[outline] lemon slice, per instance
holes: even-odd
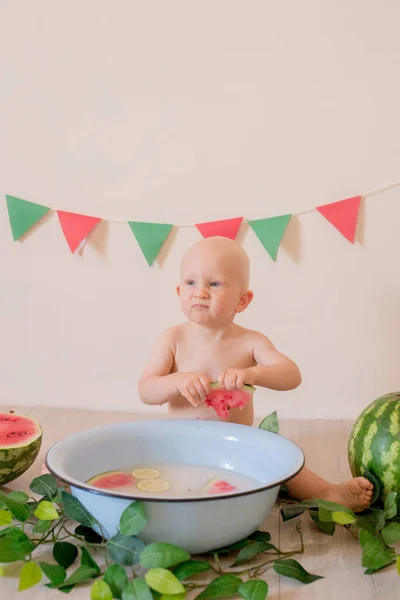
[[[150,468],[140,468],[140,469],[133,470],[132,475],[138,479],[152,479],[157,478],[160,474],[158,470]]]
[[[152,492],[163,492],[169,489],[171,485],[167,481],[159,479],[145,479],[147,480],[142,480],[137,484],[139,489],[143,491]]]

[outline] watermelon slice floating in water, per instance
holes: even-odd
[[[211,391],[206,397],[206,405],[210,408],[214,409],[217,414],[222,420],[226,420],[228,418],[230,409],[237,408],[242,409],[251,399],[254,393],[255,389],[254,387],[246,384],[241,389],[231,390],[221,387],[218,383],[213,382],[211,385]]]
[[[232,492],[237,490],[237,488],[229,483],[223,480],[216,478],[212,478],[204,488],[203,492],[208,495],[216,494],[220,494]]]
[[[135,482],[134,478],[131,474],[116,470],[117,471],[111,471],[97,475],[88,480],[87,483],[95,487],[106,489],[120,488],[131,485]]]
[[[38,454],[41,446],[42,438],[42,430],[39,423],[35,420],[27,416],[13,413],[0,413],[0,486],[14,480],[21,475],[32,465]]]

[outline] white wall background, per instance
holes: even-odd
[[[296,211],[370,191],[400,180],[400,5],[397,0],[265,1],[204,0],[198,1],[72,0],[68,2],[3,0],[0,5],[0,191],[52,207],[107,218],[188,223],[231,217],[259,218]],[[99,225],[81,256],[72,256],[54,214],[21,243],[12,241],[5,202],[0,203],[0,403],[85,407],[112,410],[158,410],[140,405],[135,386],[154,340],[161,330],[182,320],[174,290],[181,253],[200,236],[194,228],[179,229],[161,256],[161,264],[149,269],[127,225],[114,223]],[[280,416],[313,417],[354,417],[374,397],[400,388],[400,192],[400,188],[364,200],[354,247],[315,211],[292,220],[275,264],[252,232],[243,227],[239,237],[251,258],[255,301],[237,322],[263,331],[302,368],[303,385],[292,393],[258,391],[256,409],[259,416],[277,408]]]

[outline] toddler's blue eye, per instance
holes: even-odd
[[[219,282],[211,282],[210,285],[211,287],[215,287],[219,286]]]
[[[188,280],[187,283],[187,285],[192,285],[190,286],[194,285],[195,282],[192,280]]]

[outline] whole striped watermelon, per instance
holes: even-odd
[[[365,475],[365,468],[380,481],[381,488],[380,498],[382,502],[390,491],[398,492],[398,503],[400,499],[400,392],[386,394],[371,402],[363,411],[354,423],[349,440],[348,449],[348,455],[350,467],[353,476]]]
[[[21,475],[32,465],[38,454],[41,446],[42,438],[42,430],[38,422],[26,416],[13,413],[0,413],[0,486],[12,481]]]

